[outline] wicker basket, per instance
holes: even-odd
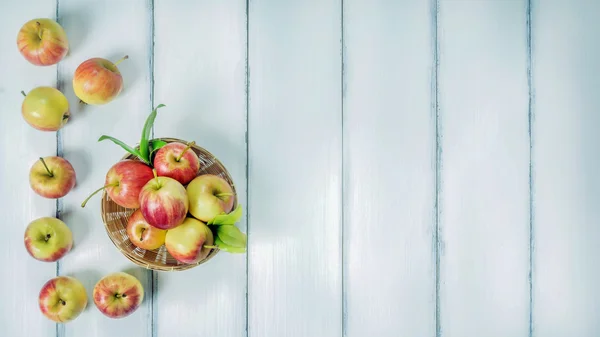
[[[212,249],[209,253],[206,258],[195,264],[187,264],[179,262],[169,254],[164,245],[157,249],[153,250],[146,250],[136,247],[129,239],[126,233],[126,228],[130,215],[136,210],[122,207],[113,202],[104,191],[101,203],[101,212],[106,231],[113,244],[130,260],[134,263],[144,268],[159,271],[180,271],[190,269],[208,261],[218,253],[218,249]],[[200,167],[198,175],[205,174],[213,174],[221,177],[228,181],[233,190],[234,196],[234,203],[233,210],[237,205],[237,195],[234,183],[230,175],[222,163],[209,152],[201,147],[195,145],[190,148],[199,156],[200,162]],[[158,138],[168,143],[175,142],[188,143],[185,141],[172,138]],[[128,154],[121,159],[127,159],[140,160],[131,154]]]

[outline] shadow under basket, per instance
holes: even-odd
[[[117,204],[110,199],[105,191],[103,194],[101,202],[101,212],[106,231],[113,244],[132,262],[146,269],[161,271],[180,271],[189,269],[195,267],[208,261],[218,253],[218,249],[211,249],[207,257],[195,264],[189,264],[181,263],[171,256],[164,245],[157,249],[153,250],[147,250],[136,247],[129,239],[126,232],[127,224],[131,214],[137,209],[125,208]],[[223,178],[231,185],[234,195],[234,203],[233,210],[237,205],[237,193],[232,178],[222,163],[208,151],[198,146],[194,145],[190,149],[194,151],[198,156],[200,160],[200,168],[197,175],[211,174],[217,175]],[[161,140],[168,143],[175,142],[186,144],[189,142],[173,138],[158,138],[157,140]],[[130,159],[139,161],[139,158],[127,153],[122,159]]]

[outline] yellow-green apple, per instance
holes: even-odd
[[[68,160],[58,156],[50,156],[39,159],[31,166],[29,176],[29,183],[34,192],[43,197],[53,199],[61,198],[70,192],[76,183],[76,174],[74,169]]]
[[[87,305],[88,299],[84,286],[78,279],[68,276],[58,276],[47,281],[42,288],[38,297],[39,307],[44,316],[53,321],[62,323],[66,323],[75,319],[81,314]]]
[[[91,58],[81,63],[76,70],[73,77],[73,87],[75,94],[82,102],[92,105],[100,105],[108,103],[117,97],[123,89],[123,78],[117,66],[119,63],[128,58],[128,56],[126,56],[114,63],[104,58]]]
[[[23,119],[32,127],[41,131],[57,131],[67,124],[70,114],[68,101],[64,94],[55,88],[44,86],[33,88],[28,94],[22,93],[25,97],[22,103],[21,111]]]
[[[127,208],[140,208],[139,195],[142,188],[148,181],[154,177],[152,169],[148,165],[136,160],[126,159],[118,162],[112,166],[106,174],[105,185],[92,193],[89,197],[85,199],[81,206],[84,207],[93,195],[105,189],[112,201],[121,206]]]
[[[131,242],[136,246],[142,249],[151,250],[161,247],[165,242],[166,231],[152,226],[144,219],[140,209],[137,209],[130,217],[127,224],[126,231]]]
[[[209,174],[205,174],[196,177],[187,185],[187,192],[190,204],[189,211],[194,217],[202,221],[207,222],[211,220],[219,214],[228,213],[232,210],[235,198],[232,187],[226,180],[216,175]]]
[[[68,52],[69,46],[67,36],[63,28],[56,21],[46,18],[39,18],[28,21],[22,26],[17,35],[17,45],[20,52],[26,60],[35,65],[40,66],[47,66],[56,64],[64,58]]]
[[[187,217],[182,224],[173,229],[168,230],[165,241],[165,245],[167,250],[174,258],[180,262],[188,264],[194,264],[199,262],[205,258],[210,252],[212,248],[207,246],[213,245],[214,241],[214,237],[210,228],[204,223],[194,218]]]
[[[158,177],[158,176],[148,181],[139,194],[140,208],[143,216],[150,225],[160,229],[170,229],[176,227],[182,223],[188,212],[189,202],[185,187],[175,179],[167,177]]]
[[[153,164],[158,176],[166,176],[174,179],[185,185],[197,176],[200,165],[199,157],[194,151],[189,149],[196,143],[192,142],[187,145],[178,142],[172,142],[159,149],[155,156]]]
[[[128,316],[138,309],[144,298],[144,290],[142,285],[138,279],[128,273],[122,272],[116,272],[104,276],[95,286],[93,290],[93,299],[96,306],[105,316],[112,318],[122,318]]]
[[[34,258],[40,261],[49,262],[55,262],[67,254],[71,249],[73,245],[73,239],[72,232],[64,222],[59,219],[52,217],[41,217],[30,222],[26,228],[24,235],[24,242],[27,252]]]

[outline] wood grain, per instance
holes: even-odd
[[[600,229],[599,225],[600,180],[597,169],[600,164],[600,134],[597,129],[600,124],[600,66],[598,62],[600,58],[598,14],[600,10],[600,3],[593,1],[533,1],[531,17],[532,27],[532,73],[534,96],[533,158],[534,168],[534,216],[533,337],[600,336],[600,322],[597,318],[600,311],[600,268],[598,264]]]
[[[245,142],[246,122],[246,12],[245,1],[174,1],[156,0],[155,5],[155,104],[162,103],[166,105],[158,116],[155,131],[156,137],[173,137],[194,142],[209,151],[222,161],[234,180],[240,203],[245,215],[247,211],[246,192],[246,146]],[[157,321],[156,332],[158,336],[176,336],[180,337],[203,336],[236,337],[245,335],[246,323],[246,254],[232,254],[221,252],[207,263],[184,272],[158,274],[156,307]],[[236,224],[246,233],[246,220]]]
[[[441,146],[440,236],[442,248],[440,262],[440,299],[441,335],[448,337],[481,336],[527,336],[529,331],[529,160],[526,1],[441,1],[439,15],[439,99]]]
[[[93,191],[104,185],[106,172],[125,154],[123,149],[108,141],[98,143],[98,138],[104,134],[113,136],[131,145],[135,145],[139,140],[144,121],[151,110],[149,71],[151,13],[148,1],[84,0],[61,0],[59,11],[60,21],[71,35],[72,51],[67,59],[60,66],[59,76],[72,106],[72,123],[62,133],[64,155],[73,165],[79,174],[78,186],[64,199],[62,212],[64,220],[72,226],[76,244],[72,253],[61,262],[59,273],[74,276],[81,280],[88,291],[90,302],[87,310],[77,319],[64,327],[64,336],[148,336],[151,332],[151,307],[152,289],[150,285],[150,272],[136,266],[118,251],[107,236],[100,213],[100,196],[96,196],[82,209],[79,204]],[[92,57],[102,57],[114,62],[125,55],[129,55],[129,59],[118,65],[124,79],[124,91],[113,101],[103,106],[80,105],[72,89],[72,78],[75,70],[80,63]],[[145,290],[145,300],[140,308],[130,316],[117,320],[106,317],[95,307],[91,296],[94,285],[104,276],[115,271],[127,271],[139,278]]]
[[[332,0],[305,1],[251,1],[249,6],[249,62],[250,66],[249,157],[250,206],[249,215],[249,335],[256,337],[340,336],[342,320],[341,235],[342,132],[341,113],[341,2]]]
[[[354,337],[370,335],[382,337],[403,336],[435,336],[435,268],[434,233],[436,161],[434,93],[432,89],[435,40],[432,27],[432,13],[429,2],[408,1],[391,3],[387,1],[366,2],[357,0],[344,1],[344,26],[346,91],[344,100],[345,188],[345,262],[345,294],[347,304],[346,337]]]
[[[19,52],[16,43],[18,32],[24,23],[35,18],[55,18],[55,3],[40,0],[19,2],[0,5],[0,64],[2,68],[0,78],[0,107],[2,111],[2,119],[0,123],[0,155],[3,159],[0,163],[0,184],[3,219],[3,232],[0,236],[0,253],[3,257],[3,275],[0,279],[0,287],[3,291],[0,304],[0,325],[4,336],[55,336],[55,324],[44,317],[38,307],[38,293],[45,282],[56,275],[56,263],[47,263],[38,261],[29,256],[24,246],[23,236],[28,223],[40,217],[55,216],[55,200],[42,198],[33,192],[29,185],[29,169],[40,156],[52,156],[56,154],[56,133],[38,131],[29,126],[21,116],[21,106],[23,99],[20,90],[27,92],[39,86],[47,86],[56,87],[56,66],[42,67],[35,66],[26,61]],[[35,11],[29,10],[35,6]]]

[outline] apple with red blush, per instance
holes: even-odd
[[[72,190],[76,183],[76,173],[73,167],[69,161],[59,156],[49,156],[41,158],[31,166],[29,174],[29,180],[30,186],[35,193],[45,198],[54,199],[60,198],[65,196]]]
[[[119,63],[128,58],[128,55],[114,63],[106,59],[97,57],[89,59],[83,62],[77,67],[72,80],[74,93],[82,102],[92,105],[101,105],[109,103],[119,95],[123,87],[123,78],[118,68]]]
[[[69,42],[66,33],[62,26],[52,19],[44,18],[37,18],[28,21],[21,27],[17,35],[17,46],[22,56],[30,63],[37,66],[48,66],[56,64],[66,56],[69,50]]]
[[[103,190],[106,190],[108,196],[117,204],[123,207],[135,209],[140,207],[139,198],[140,192],[145,184],[154,177],[152,169],[147,165],[139,161],[128,159],[124,159],[113,165],[106,174],[105,185],[92,193],[89,197],[85,199],[81,206],[84,207],[91,198],[93,196]]]
[[[134,213],[133,212],[127,222],[126,232],[129,239],[136,247],[147,250],[152,250],[157,249],[165,243],[166,230],[160,229],[150,225],[144,218],[140,209],[137,209]]]
[[[186,217],[189,207],[189,202],[185,187],[179,182],[173,178],[156,176],[147,183],[142,189],[140,193],[139,198],[141,212],[144,218],[151,226],[165,230],[174,228],[181,224]]]
[[[181,184],[186,185],[197,176],[200,166],[200,161],[198,156],[191,148],[196,142],[191,142],[187,145],[180,142],[172,142],[165,145],[160,149],[156,153],[153,164],[158,176],[164,176],[172,178],[180,182]]]
[[[144,297],[144,290],[140,281],[132,275],[124,272],[115,272],[105,276],[97,282],[93,289],[93,300],[95,305],[101,313],[110,318],[116,319],[123,318],[130,315],[138,309],[143,301]]]

